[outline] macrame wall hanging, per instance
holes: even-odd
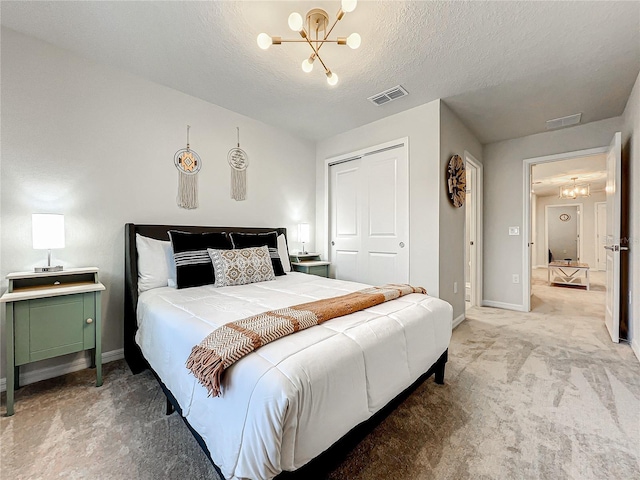
[[[197,175],[201,168],[201,160],[198,154],[194,151],[190,149],[189,140],[189,135],[190,125],[187,125],[187,144],[186,149],[181,149],[176,152],[174,156],[174,163],[179,172],[177,203],[179,207],[187,209],[194,209],[198,207],[198,194]]]
[[[247,179],[247,173],[246,171],[249,164],[248,155],[240,148],[239,131],[239,127],[237,127],[237,147],[230,150],[228,154],[228,162],[231,168],[231,198],[237,201],[241,201],[246,199]]]

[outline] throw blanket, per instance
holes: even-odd
[[[187,367],[212,396],[220,396],[221,376],[223,371],[241,358],[262,346],[275,340],[334,318],[346,315],[413,293],[427,294],[425,288],[396,284],[391,284],[380,287],[372,287],[349,294],[270,311],[223,325],[212,332],[198,345],[194,346],[186,364]]]

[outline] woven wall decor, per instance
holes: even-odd
[[[448,163],[447,174],[447,180],[449,196],[450,200],[454,206],[459,208],[464,204],[466,195],[466,175],[464,161],[459,155],[453,155]]]
[[[199,155],[194,151],[190,149],[189,136],[190,125],[187,125],[187,144],[186,149],[181,149],[176,152],[174,156],[174,163],[179,173],[179,180],[177,200],[177,205],[182,208],[189,209],[194,209],[198,207],[198,198],[197,175],[201,168],[202,164]]]
[[[247,181],[247,168],[249,164],[248,156],[245,151],[240,148],[239,131],[239,127],[237,127],[237,148],[232,148],[228,154],[228,162],[231,168],[231,198],[237,201],[242,201],[246,199]]]

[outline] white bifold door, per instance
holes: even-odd
[[[329,188],[330,202],[329,235],[331,260],[336,278],[374,285],[409,282],[409,195],[408,158],[406,144],[366,154],[329,166],[330,183]]]

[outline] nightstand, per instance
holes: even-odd
[[[6,370],[7,416],[14,415],[14,389],[19,387],[19,367],[32,362],[91,349],[91,363],[96,369],[96,386],[102,386],[101,341],[101,291],[106,289],[98,279],[98,268],[77,268],[62,271],[41,273],[28,272],[12,273],[6,276],[9,282],[7,291],[0,299],[0,303],[5,303],[6,313],[6,326],[5,330],[7,363]]]
[[[320,259],[320,254],[314,253],[299,253],[297,254],[291,254],[290,257],[291,265],[293,270],[298,272],[315,275],[329,278],[329,268],[331,263]]]

